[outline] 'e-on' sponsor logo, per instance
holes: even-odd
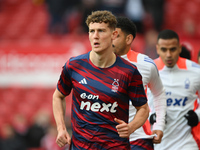
[[[105,104],[107,103],[102,103],[102,104],[98,102],[90,103],[92,102],[86,101],[81,101],[80,109],[83,110],[84,108],[88,111],[90,110],[96,112],[100,112],[98,111],[102,112],[104,111],[114,113],[116,112],[116,109],[114,109],[118,106],[117,102],[111,103]],[[99,95],[94,95],[90,94],[88,95],[85,93],[83,93],[79,96],[83,99],[97,99],[97,100],[99,99]]]

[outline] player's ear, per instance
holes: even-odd
[[[132,34],[128,34],[126,37],[126,41],[127,45],[130,45],[132,43],[133,39],[133,35]]]
[[[180,43],[178,49],[179,47],[179,55],[182,51],[182,45]]]
[[[112,38],[113,40],[117,38],[118,32],[117,30],[114,30],[112,36]]]
[[[159,56],[159,46],[160,45],[156,44],[156,51]]]

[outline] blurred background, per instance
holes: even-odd
[[[200,21],[199,17],[200,11],[200,0],[127,0],[75,0],[71,1],[67,0],[0,0],[0,150],[61,150],[55,143],[56,134],[57,134],[52,112],[52,95],[55,89],[63,64],[71,57],[87,52],[91,49],[87,34],[88,30],[85,21],[87,15],[96,10],[109,10],[118,16],[126,16],[132,20],[137,26],[138,32],[132,46],[133,50],[146,54],[152,58],[157,58],[155,46],[158,32],[164,29],[170,29],[174,30],[179,34],[182,45],[190,52],[192,61],[197,62],[197,56],[200,49]],[[66,98],[66,126],[70,129],[71,96]]]

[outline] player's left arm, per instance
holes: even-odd
[[[200,97],[200,78],[197,79],[199,80],[196,80],[197,85],[198,86],[194,88],[196,88],[196,93],[198,98],[195,100],[194,105],[194,109],[192,109],[187,112],[186,113],[184,116],[187,120],[187,124],[192,127],[193,127],[197,126],[200,121],[200,101],[199,103]],[[199,77],[200,76],[200,65],[196,64],[197,63],[192,62],[192,67],[195,67],[191,69],[196,69],[194,70],[198,72],[196,72],[197,74],[195,75]]]
[[[192,109],[187,112],[184,116],[187,120],[187,124],[192,127],[193,127],[197,126],[200,121],[200,99],[199,98],[195,101],[194,105],[195,107],[193,111]]]
[[[143,105],[138,107],[139,106],[135,106],[135,107],[137,110],[136,114],[134,118],[129,124],[129,125],[131,128],[131,133],[132,133],[137,129],[143,125],[146,121],[149,115],[149,108],[148,103],[147,103]]]
[[[200,122],[200,86],[199,84],[199,89],[197,93],[198,97],[198,99],[196,101],[196,107],[194,111],[197,115],[198,119],[198,122]]]
[[[145,123],[149,115],[149,108],[148,103],[147,103],[143,105],[138,107],[135,107],[137,110],[136,114],[133,120],[129,123],[128,124],[126,123],[122,120],[115,118],[115,121],[120,124],[116,126],[119,136],[123,138],[129,138],[130,134],[132,133],[140,127]]]
[[[198,117],[198,121],[200,122],[200,78],[199,80],[198,90],[197,93],[198,97],[197,101],[196,105],[197,103],[197,107],[195,111],[196,112]],[[200,72],[199,70],[199,75],[197,76],[200,76]],[[199,68],[200,70],[200,67]]]
[[[149,107],[147,102],[146,93],[145,95],[142,79],[142,77],[140,73],[137,69],[137,67],[135,67],[134,71],[131,77],[131,79],[129,83],[129,88],[128,95],[131,100],[133,105],[137,110],[136,114],[134,118],[131,122],[127,123],[122,120],[115,118],[115,121],[120,124],[116,126],[119,136],[125,138],[129,138],[130,134],[143,125],[146,121],[149,115]]]
[[[199,89],[198,94],[197,105],[197,109],[194,111],[197,113],[199,122],[200,122],[200,91]]]

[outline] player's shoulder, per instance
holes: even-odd
[[[69,59],[69,61],[80,60],[84,59],[88,59],[89,55],[89,52],[76,56],[74,56]]]
[[[124,58],[123,58],[119,56],[117,56],[118,63],[119,62],[123,62],[120,64],[124,65],[136,68],[136,65],[130,62]]]
[[[79,65],[77,66],[81,66],[85,60],[86,61],[89,62],[87,61],[89,58],[89,53],[88,52],[77,56],[70,57],[68,61],[65,63],[65,67],[69,68]]]
[[[139,53],[138,56],[138,61],[144,61],[142,62],[149,64],[147,63],[154,64],[155,64],[153,60],[153,59],[146,55],[141,53]]]
[[[144,66],[149,68],[150,69],[157,69],[157,67],[153,59],[146,55],[141,53],[139,53],[137,57],[139,57],[137,59],[137,61],[138,59],[137,64],[140,64]]]
[[[186,63],[187,69],[191,71],[195,71],[200,72],[200,65],[195,62],[191,60],[185,59]]]
[[[135,63],[140,63],[144,64],[145,62],[146,66],[148,64],[152,65],[150,64],[154,64],[154,61],[148,56],[144,54],[137,52],[136,52],[132,50],[131,50],[127,53],[127,57],[130,62]]]

